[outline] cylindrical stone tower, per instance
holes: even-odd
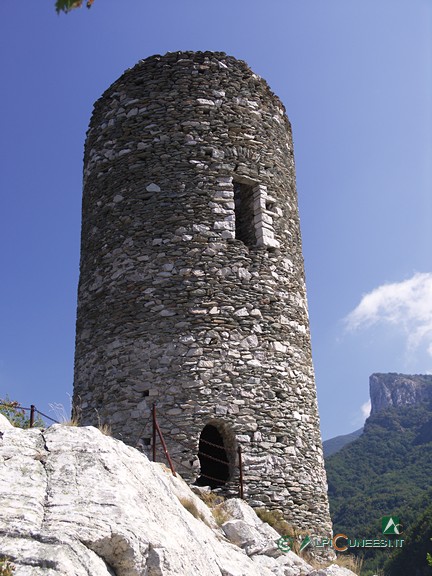
[[[220,52],[183,52],[150,57],[124,73],[96,103],[87,138],[85,152],[81,255],[75,363],[74,409],[82,424],[109,423],[115,436],[148,452],[151,448],[151,406],[156,403],[159,423],[178,472],[191,481],[229,487],[238,479],[238,446],[242,446],[246,497],[251,504],[280,509],[294,525],[323,534],[331,531],[310,342],[291,130],[283,105],[264,81],[243,62]]]

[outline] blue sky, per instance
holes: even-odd
[[[127,68],[151,54],[180,50],[221,50],[247,61],[254,71],[265,78],[284,103],[293,128],[299,200],[318,397],[324,439],[359,428],[367,411],[369,375],[374,372],[430,373],[432,369],[432,0],[270,0],[266,2],[247,0],[208,2],[201,0],[96,0],[91,10],[81,9],[57,17],[53,1],[22,0],[0,3],[0,60],[2,76],[0,87],[0,195],[0,397],[6,394],[26,405],[32,403],[55,418],[51,405],[62,404],[68,413],[72,388],[76,298],[78,277],[83,144],[94,101]]]

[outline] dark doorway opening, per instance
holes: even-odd
[[[252,186],[234,181],[233,182],[235,213],[235,238],[242,241],[246,246],[251,247],[255,246],[257,241],[255,231],[253,196],[253,190]]]
[[[210,486],[211,489],[223,486],[228,480],[230,475],[229,470],[229,463],[227,454],[224,443],[223,437],[215,426],[208,424],[204,428],[200,436],[199,445],[199,450],[198,454],[201,467],[201,475],[196,481],[197,486]]]

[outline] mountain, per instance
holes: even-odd
[[[363,427],[355,431],[345,435],[340,435],[336,437],[323,441],[323,449],[324,457],[326,458],[339,451],[346,445],[354,441],[361,435],[363,431]]]
[[[369,382],[370,386],[371,412],[371,416],[384,409],[392,407],[397,407],[432,402],[432,375],[407,375],[395,373],[375,373],[370,376]]]
[[[397,407],[423,403],[426,402],[432,402],[432,375],[408,375],[396,373],[375,373],[370,376],[369,382],[370,386],[371,414],[375,414],[381,410],[392,407]],[[326,458],[336,453],[346,445],[357,439],[364,432],[362,428],[351,433],[332,438],[323,442],[323,451]],[[432,439],[432,427],[429,433]]]
[[[396,408],[388,408],[369,418],[366,422],[363,434],[356,440],[343,448],[337,453],[326,459],[326,465],[331,512],[335,532],[349,533],[356,537],[374,537],[381,530],[380,520],[383,515],[399,515],[405,523],[414,517],[413,510],[417,500],[431,487],[432,469],[432,443],[424,433],[432,424],[432,408],[427,405],[415,405]]]
[[[374,539],[383,537],[381,522],[383,516],[399,516],[404,531],[412,529],[431,500],[432,476],[432,375],[373,374],[370,379],[372,413],[366,421],[363,434],[326,459],[326,467],[329,490],[330,509],[335,533],[343,533],[352,538]],[[389,549],[364,549],[366,570],[361,574],[372,574],[382,568],[389,555]],[[420,564],[418,569],[422,570],[426,560],[419,557],[417,561],[411,558],[412,575],[416,569],[415,561]],[[393,563],[393,572],[387,571],[390,576],[396,575]]]

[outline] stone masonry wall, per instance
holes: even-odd
[[[210,423],[220,432],[230,464],[231,481],[237,480],[236,449],[241,444],[245,471],[245,496],[250,503],[279,509],[297,526],[324,534],[331,531],[312,362],[290,125],[283,106],[264,81],[244,63],[222,53],[186,52],[150,57],[124,73],[96,103],[85,146],[81,259],[76,342],[74,409],[83,424],[110,423],[115,436],[148,452],[151,446],[151,405],[156,401],[159,421],[171,453],[182,475],[193,482],[199,475],[198,444],[203,427]]]

